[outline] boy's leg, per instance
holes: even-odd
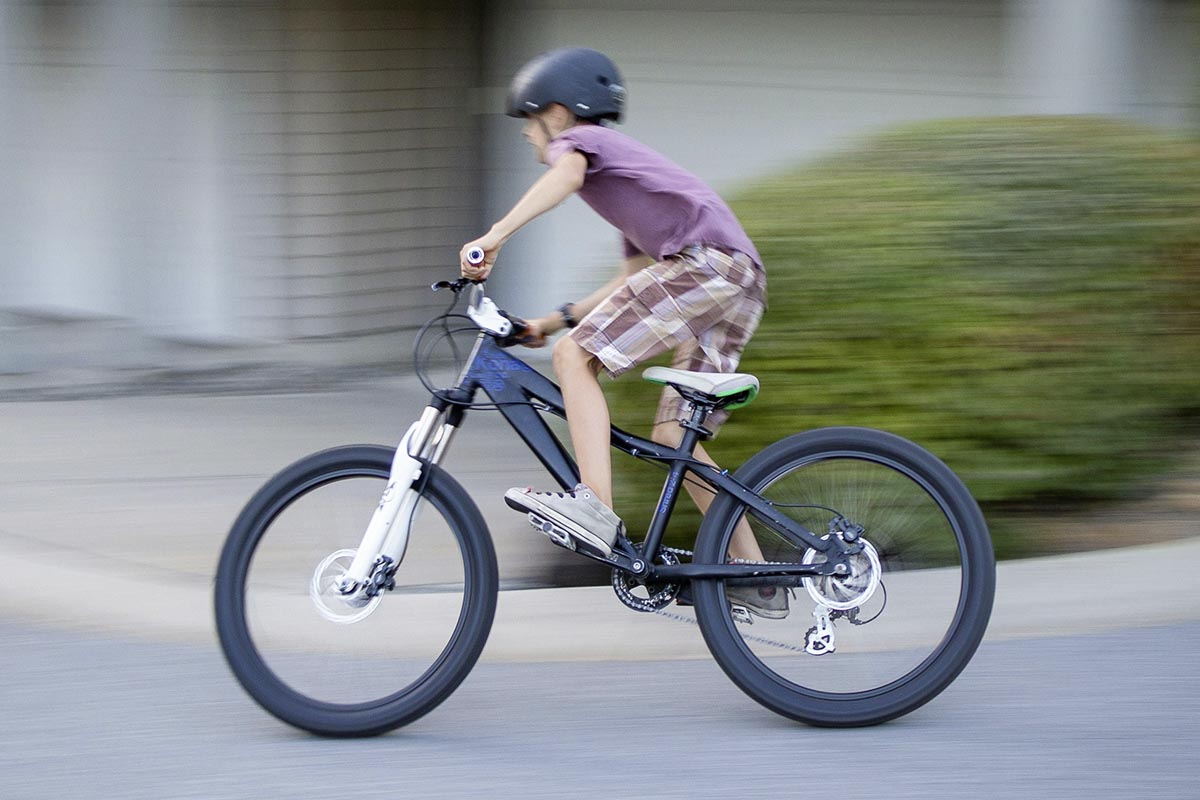
[[[608,508],[612,509],[611,439],[609,410],[597,377],[602,368],[613,378],[657,355],[670,350],[695,337],[691,327],[695,315],[710,317],[710,326],[741,291],[730,283],[723,291],[709,290],[693,272],[694,261],[674,257],[651,265],[629,277],[624,284],[593,309],[573,330],[554,345],[554,368],[563,392],[568,424],[582,480]]]
[[[742,352],[761,318],[764,308],[761,287],[752,289],[733,298],[724,308],[724,316],[696,337],[687,339],[676,348],[671,367],[678,369],[704,372],[731,373],[736,371]],[[690,413],[686,403],[674,389],[663,388],[651,438],[660,443],[676,447],[682,438],[681,420],[686,420]],[[743,516],[735,528],[729,549],[730,557],[756,561],[765,560],[762,551],[747,519]],[[717,254],[712,257],[731,270],[728,275],[732,283],[740,285],[760,278],[749,262]],[[704,486],[698,486],[689,481],[684,486],[703,514],[707,512],[714,496]],[[728,417],[728,411],[718,410],[710,414],[705,424],[712,431],[716,432]],[[693,455],[704,463],[720,468],[699,443]]]
[[[764,557],[747,519],[744,515],[737,524],[729,548],[729,557],[754,561],[764,561]],[[674,447],[678,445],[682,439],[682,430],[676,421],[658,423],[653,427],[652,439],[661,444]],[[706,514],[715,496],[704,486],[699,486],[688,480],[684,484],[689,495],[703,514]],[[709,456],[701,444],[697,444],[693,455],[697,460],[719,469],[719,465]]]
[[[553,356],[554,368],[563,393],[568,425],[582,482],[591,488],[599,500],[611,509],[613,505],[611,484],[610,415],[606,400],[598,380],[599,361],[569,337],[563,337],[554,345]]]
[[[612,514],[611,439],[609,409],[598,381],[599,368],[614,377],[659,354],[696,338],[695,331],[707,329],[728,318],[731,306],[744,302],[749,284],[759,279],[747,257],[737,259],[693,246],[682,255],[669,258],[638,271],[596,307],[571,332],[554,346],[554,366],[563,392],[568,424],[582,479],[605,514]],[[743,271],[740,278],[719,273],[737,266]],[[717,258],[719,269],[709,262]],[[514,509],[524,505],[515,501]]]
[[[536,492],[531,488],[512,488],[505,493],[505,503],[515,510],[530,514],[530,521],[561,545],[576,549],[583,545],[593,554],[607,556],[625,526],[612,509],[609,443],[610,435],[608,407],[597,378],[598,367],[593,356],[567,337],[555,344],[554,365],[561,385],[568,422],[584,487],[578,487],[568,492]]]
[[[725,590],[726,599],[732,604],[741,605],[757,616],[769,619],[784,619],[790,613],[788,593],[773,586],[732,586]],[[744,514],[736,525],[728,551],[729,558],[751,561],[765,561],[764,556],[750,526],[747,518]],[[675,447],[683,437],[677,421],[655,423],[652,436],[654,441]],[[693,485],[692,481],[685,481],[685,488],[703,514],[707,514],[714,495],[701,486]],[[694,458],[711,466],[719,468],[699,443],[694,451]],[[684,605],[692,605],[690,591],[686,596],[681,594],[679,602]]]

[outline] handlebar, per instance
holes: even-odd
[[[456,295],[460,294],[463,289],[471,285],[480,285],[486,282],[486,279],[478,280],[464,278],[460,278],[453,281],[442,280],[431,285],[431,290],[437,292],[443,289],[451,289]]]
[[[483,289],[486,279],[459,278],[453,281],[439,281],[431,285],[431,290],[435,292],[445,289],[451,289],[457,298],[464,290],[470,288],[471,292],[468,301],[467,315],[480,329],[496,338],[499,345],[505,347],[523,343],[528,340],[524,335],[528,329],[528,325],[525,321],[498,308],[492,300],[484,296]],[[482,263],[483,251],[479,248],[472,248],[466,256],[471,263]],[[472,260],[478,254],[478,260]]]

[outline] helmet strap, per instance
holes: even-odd
[[[544,152],[549,143],[554,137],[541,114],[540,113],[531,115],[534,120],[541,128],[545,136],[547,144],[543,147],[543,161],[544,159]],[[567,108],[567,112],[571,118],[570,123],[562,130],[566,130],[577,125],[580,118]]]
[[[545,136],[545,143],[542,147],[542,152],[541,157],[543,162],[545,162],[547,150],[552,137],[550,130],[543,118],[539,115],[535,115],[534,119],[541,128]]]

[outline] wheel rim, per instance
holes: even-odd
[[[242,574],[244,633],[254,655],[282,690],[310,705],[362,709],[380,706],[419,688],[447,657],[464,624],[467,610],[466,588],[472,578],[459,535],[434,497],[420,502],[408,549],[396,574],[396,589],[371,602],[371,612],[350,623],[330,620],[315,607],[311,584],[320,565],[358,542],[386,485],[387,469],[365,466],[320,475],[281,498],[251,539],[253,552]]]
[[[967,582],[964,536],[946,498],[915,470],[891,458],[865,451],[823,452],[791,462],[758,483],[757,490],[782,512],[819,534],[827,533],[832,509],[865,528],[863,537],[878,553],[882,584],[856,612],[844,609],[833,612],[834,648],[830,653],[821,647],[823,622],[817,598],[823,593],[805,590],[820,581],[806,581],[791,591],[789,616],[779,620],[752,616],[753,625],[727,618],[724,623],[739,648],[760,674],[794,692],[840,700],[889,692],[925,671],[946,647],[962,619]],[[751,528],[768,561],[805,562],[805,549],[793,546],[753,517]],[[722,586],[727,601],[736,604],[738,590]],[[854,625],[843,613],[850,613],[866,624]],[[814,504],[827,508],[789,507],[798,504]],[[726,533],[726,546],[733,530]]]

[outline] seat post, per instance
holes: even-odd
[[[652,562],[665,534],[667,523],[673,511],[688,468],[685,460],[677,460],[672,463],[643,546],[643,555]],[[691,458],[699,441],[711,437],[712,433],[702,426],[712,409],[711,405],[690,399],[692,403],[692,410],[689,420],[678,423],[685,430],[678,449]]]
[[[679,447],[686,452],[689,456],[693,454],[696,446],[700,441],[705,441],[712,437],[712,432],[703,426],[713,409],[711,405],[689,398],[692,409],[690,418],[686,421],[680,420],[679,424],[684,431]]]

